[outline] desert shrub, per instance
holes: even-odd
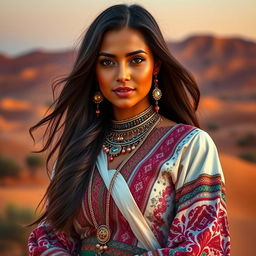
[[[10,157],[4,156],[0,156],[0,178],[9,177],[18,177],[20,172],[21,168],[15,160]]]
[[[214,131],[219,129],[219,128],[218,124],[214,123],[208,123],[207,125],[207,129],[211,131]]]
[[[23,251],[17,243],[12,241],[8,241],[4,240],[5,241],[0,240],[0,255],[3,256],[11,255],[19,256],[23,256],[28,255],[23,252],[22,254],[22,250]],[[17,253],[17,246],[18,248],[20,253]],[[13,250],[15,252],[12,254]]]
[[[37,155],[30,155],[26,157],[25,161],[27,166],[28,166],[31,176],[34,176],[37,171],[39,167],[43,166],[44,161],[42,157],[43,156]]]
[[[0,218],[0,240],[4,241],[5,240],[10,240],[19,242],[23,241],[22,229],[21,225],[17,225],[17,223],[13,223],[9,221],[4,218]]]
[[[245,134],[244,136],[237,140],[237,145],[240,146],[256,146],[256,135],[251,133],[247,133],[249,134]]]
[[[256,152],[246,152],[239,155],[239,157],[243,159],[251,162],[256,163]]]
[[[8,204],[5,209],[5,218],[11,222],[17,223],[18,224],[22,224],[22,225],[26,224],[32,220],[34,216],[33,212],[28,208],[20,208],[13,204]]]
[[[12,204],[8,204],[10,205],[7,205],[3,213],[0,217],[0,253],[1,255],[1,250],[7,249],[3,246],[6,244],[18,244],[22,250],[26,251],[26,246],[28,237],[30,232],[31,232],[32,228],[27,228],[24,226],[30,223],[34,220],[34,216],[33,211],[27,208],[24,208],[18,207]]]

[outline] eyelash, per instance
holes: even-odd
[[[138,57],[134,57],[131,61],[140,59],[139,60],[141,61],[138,63],[134,63],[135,65],[138,64],[136,65],[143,63],[141,62],[145,61],[145,59],[141,57],[137,56]],[[114,61],[108,59],[104,59],[100,61],[100,64],[103,66],[109,66],[111,65],[107,65],[103,64],[107,61],[112,62]]]

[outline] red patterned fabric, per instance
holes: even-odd
[[[171,255],[175,256],[184,255],[204,256],[209,255],[230,255],[230,240],[226,208],[224,176],[219,162],[217,150],[209,135],[200,129],[187,125],[179,124],[173,127],[165,127],[155,128],[143,144],[122,168],[121,173],[127,182],[133,196],[159,243],[162,248],[142,254],[146,256],[153,255]],[[76,255],[79,242],[63,234],[48,234],[43,224],[36,228],[32,233],[29,239],[29,249],[30,255],[52,255],[56,252],[65,252],[71,255]],[[142,246],[133,233],[128,223],[111,198],[110,205],[110,226],[112,233],[111,239],[140,247]],[[93,181],[93,187],[92,191],[93,197],[92,203],[98,224],[105,224],[105,206],[107,190],[100,175],[96,172]],[[88,206],[87,190],[81,208],[73,225],[81,239],[95,235],[95,231],[89,211]]]
[[[67,236],[65,232],[59,232],[53,233],[47,232],[47,226],[44,224],[40,224],[30,235],[28,241],[29,255],[37,256],[40,255],[48,256],[53,255],[59,255],[59,253],[65,253],[68,255],[74,255],[74,254],[76,250],[76,242],[71,238]]]

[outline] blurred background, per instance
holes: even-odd
[[[31,229],[23,227],[36,217],[35,209],[46,189],[48,182],[45,165],[46,154],[34,154],[30,152],[41,147],[43,131],[35,132],[36,142],[35,146],[28,132],[29,128],[42,118],[53,99],[51,85],[54,78],[68,73],[72,67],[81,35],[96,16],[109,5],[120,3],[138,3],[147,8],[157,20],[172,53],[195,77],[202,93],[202,97],[198,113],[203,129],[209,133],[217,145],[226,180],[227,200],[232,244],[231,255],[255,255],[254,243],[256,232],[256,82],[256,2],[251,0],[214,0],[154,0],[120,1],[51,0],[37,1],[1,0],[0,7],[1,34],[0,47],[0,255],[27,256],[26,241]]]

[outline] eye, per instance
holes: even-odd
[[[145,62],[145,59],[141,57],[137,56],[133,58],[131,62],[137,64],[139,64],[143,62],[144,60]]]
[[[114,62],[108,59],[104,59],[100,61],[100,64],[103,66],[109,66],[113,64]]]

